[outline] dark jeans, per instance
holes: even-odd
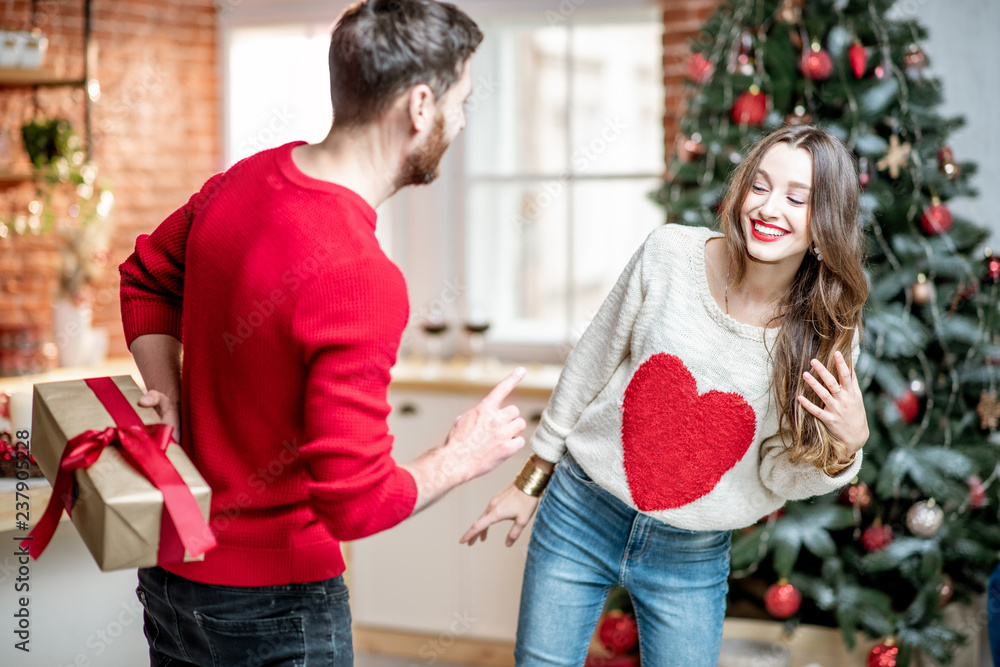
[[[353,663],[351,621],[347,589],[342,577],[315,582],[263,587],[232,587],[198,583],[156,567],[139,570],[137,594],[145,610],[144,629],[150,648],[151,667],[350,667]]]

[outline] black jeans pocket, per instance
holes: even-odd
[[[293,615],[276,618],[254,619],[217,619],[198,611],[193,611],[196,622],[204,634],[211,654],[214,667],[260,667],[264,665],[280,665],[284,667],[304,667],[306,646],[302,617]]]

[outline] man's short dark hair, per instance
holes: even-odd
[[[335,124],[361,125],[378,119],[397,96],[419,83],[428,85],[438,99],[461,78],[464,64],[482,41],[483,34],[474,21],[453,5],[427,0],[369,0],[355,4],[346,10],[333,30],[329,54],[331,87]]]

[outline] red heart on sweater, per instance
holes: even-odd
[[[641,511],[655,511],[681,507],[709,493],[724,475],[745,455],[753,440],[756,422],[755,412],[741,395],[713,390],[699,396],[694,377],[678,357],[660,352],[646,360],[635,372],[625,392],[623,407],[622,440],[625,472],[634,503]]]

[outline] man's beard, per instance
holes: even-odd
[[[420,185],[429,184],[439,176],[439,164],[450,143],[445,138],[445,124],[443,115],[439,115],[435,120],[431,132],[424,143],[407,155],[406,161],[396,179],[395,185],[397,190],[408,185]]]

